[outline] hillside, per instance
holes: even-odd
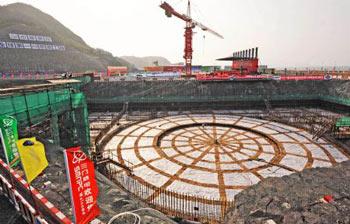
[[[157,60],[159,66],[162,66],[171,65],[171,62],[167,59],[163,57],[151,56],[144,57],[126,56],[122,56],[121,58],[134,65],[139,69],[143,69],[143,68],[148,66],[152,66],[156,65],[154,64]]]
[[[79,72],[89,70],[105,70],[108,65],[112,65],[116,66],[125,65],[131,68],[133,66],[121,58],[115,57],[110,53],[100,49],[94,49],[87,45],[82,38],[75,34],[51,16],[29,5],[18,3],[2,6],[0,6],[0,71],[24,71],[72,71]],[[20,34],[29,35],[28,40],[24,39],[17,39],[10,38],[10,34]],[[52,41],[42,41],[35,38],[42,36],[50,37]],[[6,45],[9,42],[16,44],[16,46]],[[56,46],[64,46],[61,50],[56,49]],[[29,36],[34,37],[32,40],[29,40]],[[27,46],[23,47],[24,43]]]

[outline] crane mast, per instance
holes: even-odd
[[[185,50],[184,54],[185,64],[185,72],[187,76],[192,76],[192,65],[193,51],[192,47],[193,41],[193,32],[192,23],[191,21],[187,21],[186,23],[185,34]],[[187,14],[188,18],[191,18],[191,7],[190,0],[188,0]]]
[[[211,33],[221,38],[223,38],[224,37],[211,29],[196,21],[191,18],[191,4],[190,0],[188,0],[187,15],[181,14],[175,11],[168,3],[164,2],[160,5],[161,8],[165,10],[165,14],[169,17],[174,16],[186,22],[185,33],[185,48],[184,52],[185,66],[185,72],[187,77],[191,77],[192,75],[192,68],[193,50],[192,45],[193,47],[193,30],[196,26],[200,27],[203,31],[206,31]]]

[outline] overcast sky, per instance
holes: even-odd
[[[196,29],[197,33],[194,38],[194,64],[219,64],[214,59],[229,56],[232,52],[258,46],[260,50],[261,63],[277,67],[321,66],[350,65],[350,0],[193,0],[193,18],[215,30],[224,36],[223,40],[209,34]],[[53,16],[67,27],[80,36],[92,47],[105,49],[117,56],[129,55],[138,56],[164,56],[172,62],[182,62],[184,43],[183,30],[185,23],[176,18],[167,18],[162,9],[159,8],[160,0],[22,0],[22,2],[28,3]],[[172,5],[180,12],[186,12],[186,0],[167,0]],[[18,2],[10,0],[0,0],[0,5]]]

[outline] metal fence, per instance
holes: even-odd
[[[107,164],[107,173],[108,177],[121,187],[133,194],[140,199],[149,204],[156,209],[170,216],[194,221],[198,221],[202,223],[218,223],[222,222],[226,213],[229,208],[234,206],[234,202],[227,200],[219,200],[201,196],[195,196],[183,193],[176,192],[168,190],[162,188],[158,188],[146,183],[145,184],[141,183],[132,177],[128,175],[126,171],[121,171],[120,168],[113,167],[113,164]]]

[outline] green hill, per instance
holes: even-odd
[[[120,58],[114,56],[109,52],[99,49],[94,49],[87,45],[84,40],[75,34],[51,16],[29,5],[18,3],[2,6],[0,6],[0,42],[10,42],[53,45],[63,45],[66,50],[18,49],[0,48],[0,71],[65,71],[80,72],[90,70],[105,70],[108,65],[117,66],[126,66],[133,68],[131,64]],[[52,38],[52,42],[43,42],[24,40],[11,40],[9,36],[10,33],[18,34],[47,36]]]

